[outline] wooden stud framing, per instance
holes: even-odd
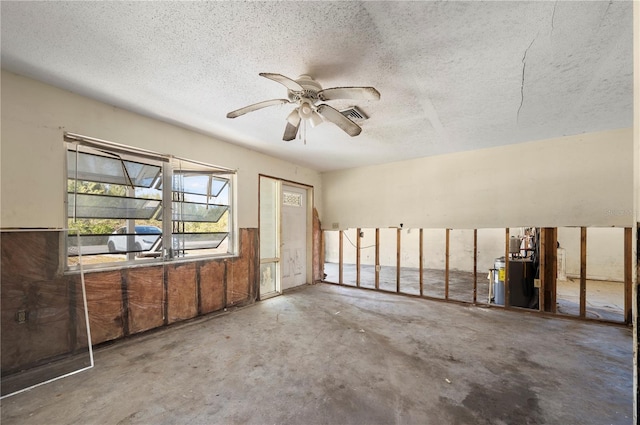
[[[420,228],[419,233],[419,280],[420,292],[420,296],[424,296],[424,291],[423,270],[424,249],[423,244],[423,230],[424,229]]]
[[[339,234],[339,278],[338,282],[341,286],[343,283],[343,247],[344,231],[340,229]]]
[[[545,241],[544,234],[540,228],[538,231],[539,233],[540,231],[538,252],[539,252],[539,276],[540,285],[538,293],[539,301],[539,311],[542,312],[546,311],[546,281],[544,278],[544,271],[546,267],[545,257],[544,253],[546,252],[546,245]]]
[[[474,251],[473,268],[473,303],[476,304],[477,302],[477,229],[474,229],[473,238]]]
[[[450,229],[448,228],[446,229],[445,250],[445,300],[449,300],[449,255]]]
[[[380,281],[380,235],[379,228],[376,228],[375,233],[375,289],[378,290]]]
[[[586,227],[581,227],[580,258],[580,277],[579,300],[579,316],[583,318],[586,317],[586,278],[587,256],[587,231]]]
[[[397,256],[396,275],[396,292],[399,293],[400,291],[400,281],[401,259],[401,233],[402,229],[398,227],[397,232],[397,237],[396,252]]]
[[[510,281],[509,276],[509,258],[510,248],[509,244],[510,240],[510,232],[509,228],[506,228],[505,233],[505,266],[504,289],[504,307],[510,307],[510,289],[509,285]]]
[[[361,260],[360,256],[361,252],[361,228],[357,228],[356,231],[356,287],[360,288],[361,266]]]
[[[633,263],[632,259],[633,239],[632,228],[625,228],[624,231],[624,314],[626,324],[631,324],[633,315],[632,312],[632,273]]]
[[[541,282],[540,301],[540,305],[544,307],[544,311],[553,313],[557,312],[556,298],[557,268],[557,228],[541,228],[540,273]]]

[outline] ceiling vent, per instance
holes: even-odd
[[[341,110],[340,112],[345,116],[353,121],[363,121],[368,119],[368,116],[363,112],[356,106],[354,106],[347,109]]]

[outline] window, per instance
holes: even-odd
[[[67,150],[67,213],[70,235],[67,241],[67,265],[72,268],[78,264],[80,254],[83,258],[83,264],[101,264],[119,262],[135,262],[153,259],[169,260],[184,257],[227,255],[234,253],[232,211],[234,171],[192,161],[148,152],[74,135],[66,134],[65,138]]]

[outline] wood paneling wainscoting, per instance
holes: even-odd
[[[240,255],[236,257],[157,263],[104,271],[84,271],[92,344],[98,344],[179,322],[234,306],[241,306],[255,302],[258,288],[258,228],[244,228],[239,231]],[[47,362],[62,355],[72,354],[76,350],[87,345],[83,309],[80,274],[64,271],[65,232],[32,230],[34,231],[1,232],[1,365],[3,377]]]

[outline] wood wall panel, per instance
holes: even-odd
[[[258,240],[257,229],[241,229],[240,236],[240,256],[228,262],[227,271],[227,291],[226,298],[227,306],[239,304],[255,300],[257,280],[256,270],[258,268],[256,264],[258,258],[257,254]]]
[[[84,275],[93,345],[108,341],[222,309],[227,305],[240,305],[255,301],[258,282],[258,229],[240,229],[240,256],[232,259],[213,259],[187,263],[129,267],[111,271],[90,271]],[[86,347],[87,340],[80,275],[76,273],[64,273],[62,269],[66,236],[65,232],[30,231],[26,232],[2,232],[0,282],[2,328],[0,333],[2,376],[11,375],[16,371],[49,361],[53,357]],[[19,324],[17,314],[27,315]]]
[[[91,331],[92,343],[95,344],[119,338],[124,335],[123,328],[123,314],[124,314],[121,283],[121,271],[110,271],[108,272],[85,273],[85,284],[87,296],[87,301]]]
[[[185,320],[197,316],[198,312],[196,272],[196,262],[165,266],[168,276],[168,297],[167,301],[168,305],[168,324],[173,323],[181,320]]]
[[[203,262],[200,266],[200,295],[201,313],[204,314],[219,310],[225,307],[225,262]]]
[[[68,283],[60,280],[46,281],[34,281],[2,278],[1,306],[2,323],[1,342],[1,366],[3,375],[22,368],[26,365],[33,365],[44,359],[68,352],[69,348],[70,311]],[[23,312],[25,319],[21,324],[18,320],[18,312]]]
[[[136,268],[128,270],[126,278],[127,286],[129,333],[132,334],[155,328],[164,325],[164,275],[162,266],[154,266],[152,267]]]

